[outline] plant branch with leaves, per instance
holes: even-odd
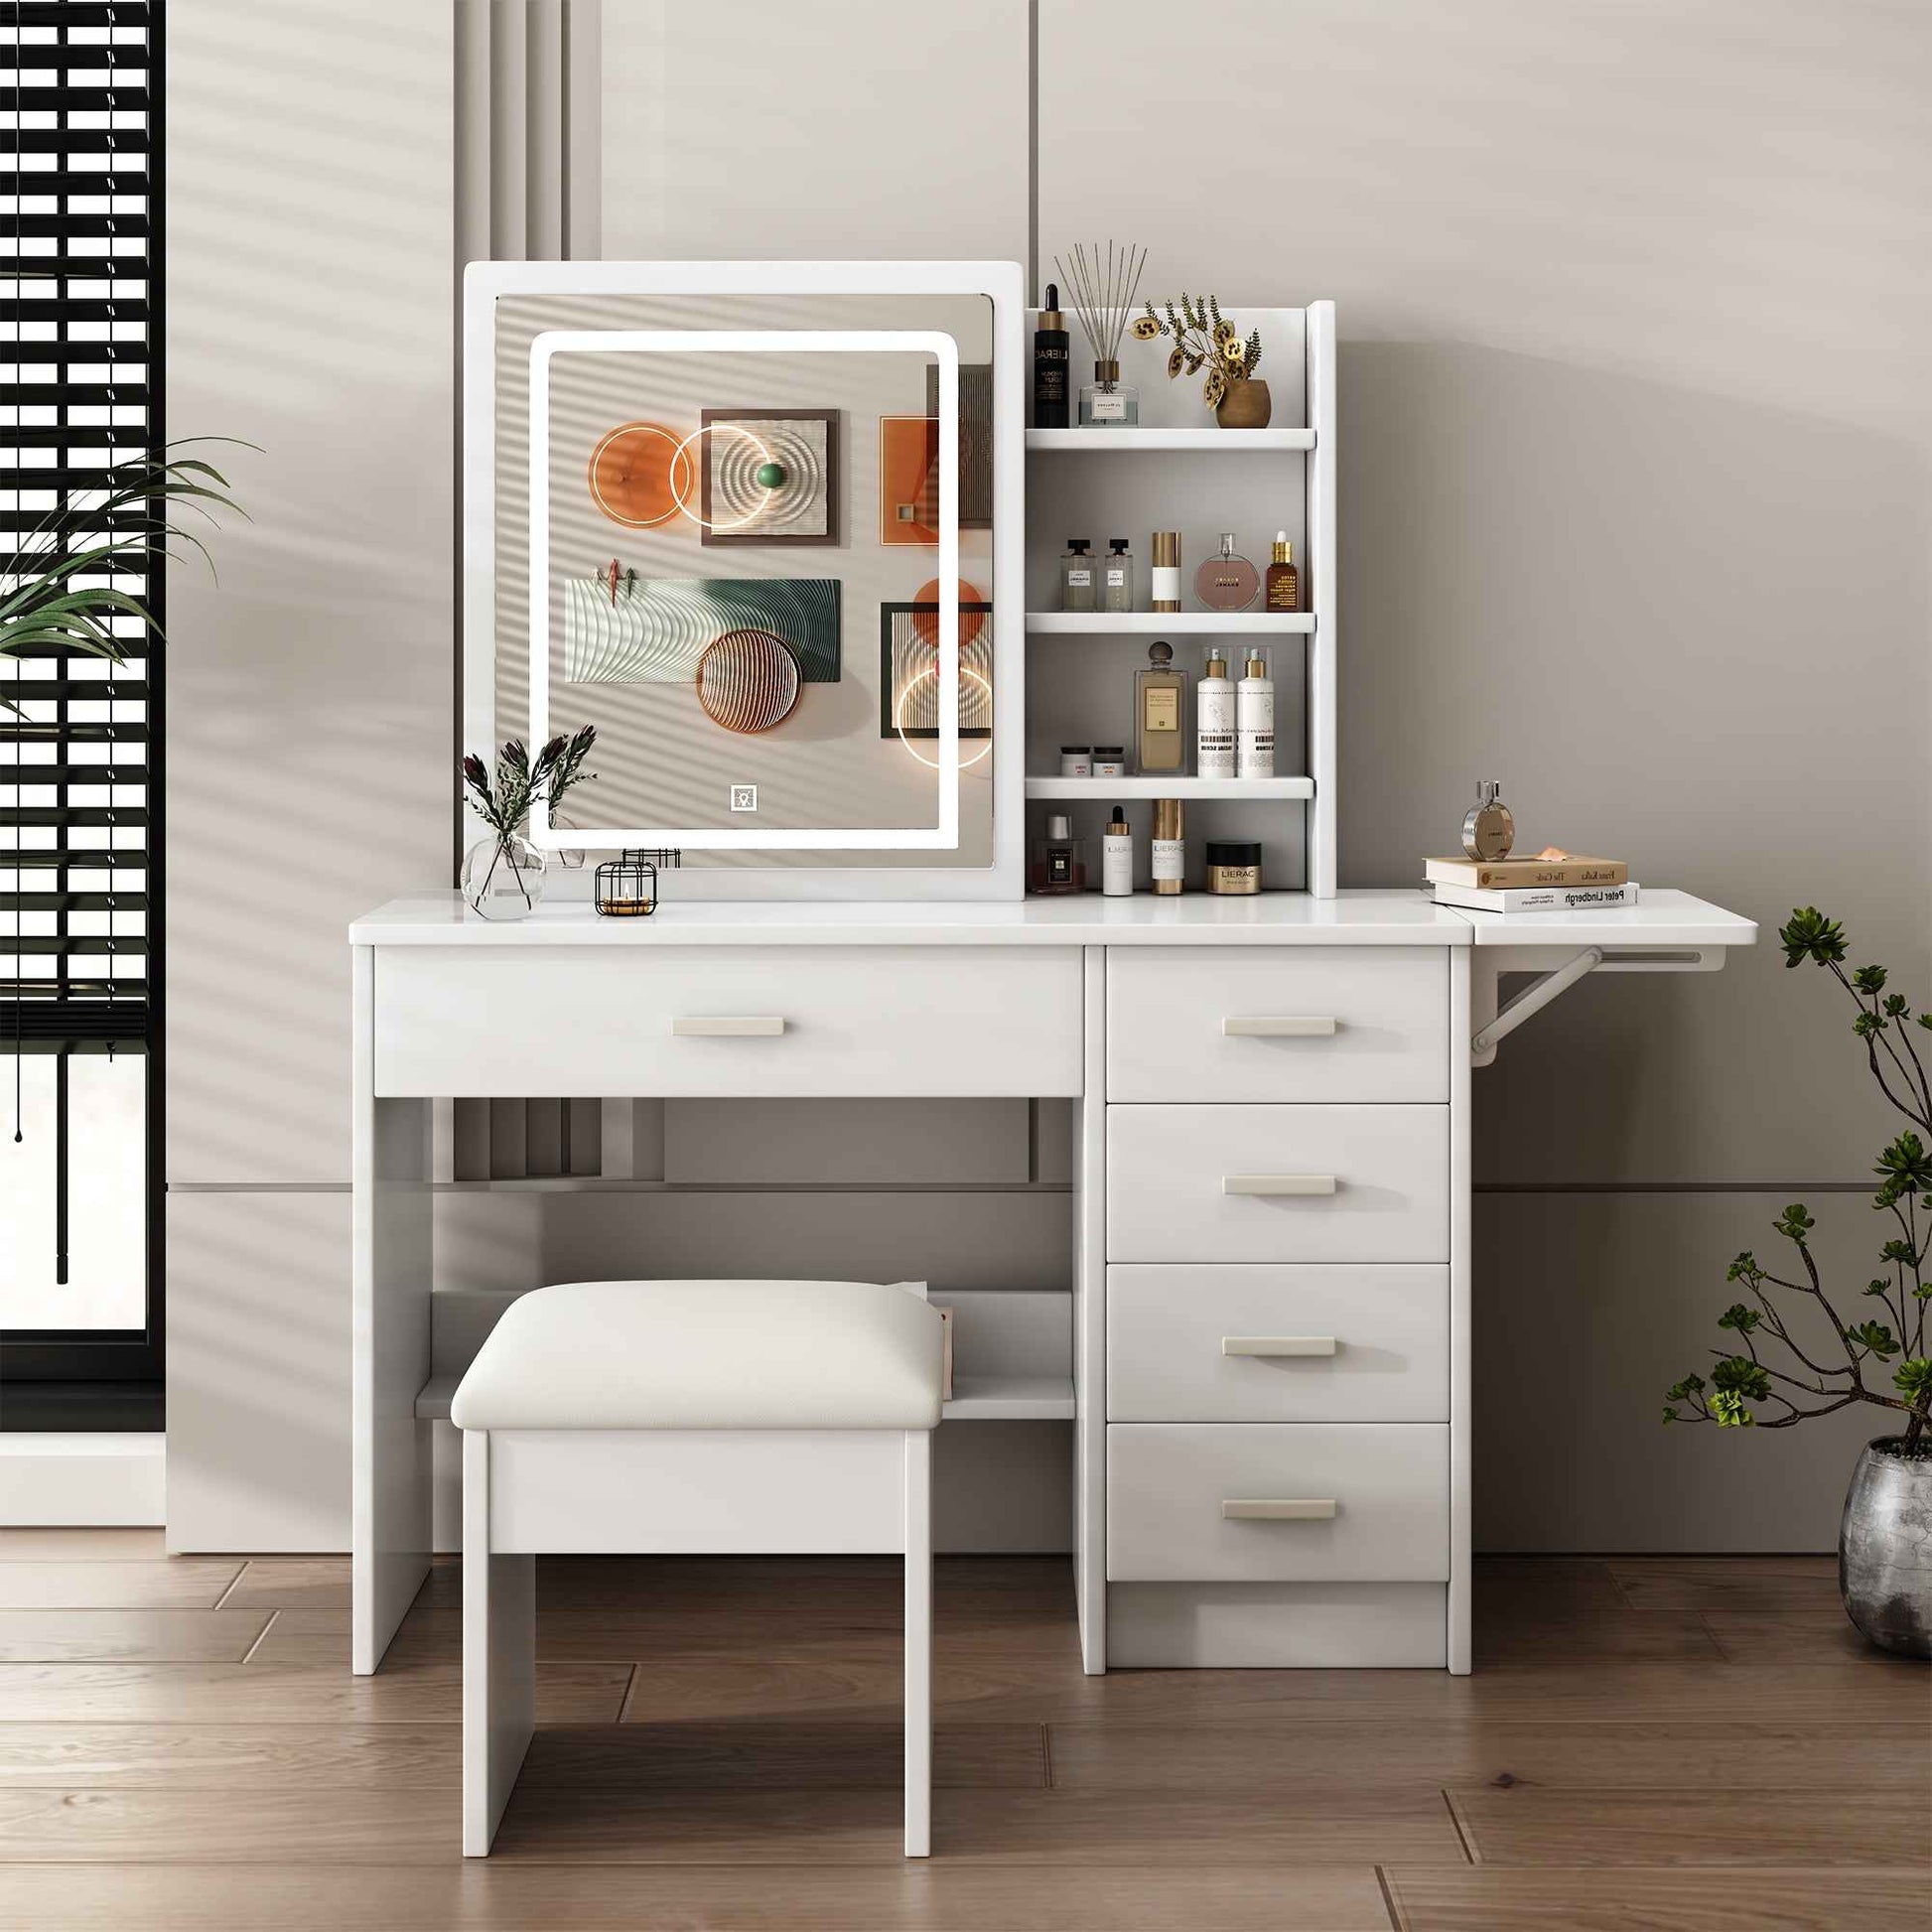
[[[132,618],[141,630],[160,638],[163,629],[148,605],[113,580],[146,578],[154,566],[191,548],[212,567],[212,560],[201,537],[170,514],[179,505],[214,524],[216,508],[247,514],[231,496],[226,476],[200,458],[170,453],[216,441],[254,449],[229,438],[198,438],[179,442],[102,471],[99,482],[69,491],[20,540],[18,565],[0,600],[0,656],[62,646],[119,663],[127,656],[115,620]],[[0,709],[19,713],[20,707],[0,692]]]
[[[1230,383],[1252,378],[1262,356],[1262,343],[1258,329],[1243,339],[1233,321],[1222,316],[1217,299],[1211,293],[1197,302],[1183,291],[1177,313],[1173,301],[1165,302],[1159,314],[1151,302],[1144,304],[1144,314],[1135,321],[1132,333],[1138,341],[1168,338],[1174,343],[1168,361],[1168,378],[1208,370],[1203,385],[1203,399],[1210,409],[1219,406]]]
[[[1932,1361],[1926,1354],[1927,1306],[1932,1294],[1924,1273],[1932,1241],[1932,1089],[1913,1033],[1932,1033],[1932,1012],[1915,1012],[1902,995],[1887,991],[1887,969],[1873,964],[1847,971],[1843,926],[1809,906],[1795,911],[1780,932],[1787,969],[1808,961],[1830,972],[1857,1007],[1851,1030],[1864,1047],[1868,1067],[1887,1103],[1910,1122],[1879,1152],[1872,1208],[1889,1217],[1893,1231],[1878,1250],[1882,1268],[1858,1293],[1878,1308],[1864,1319],[1849,1320],[1840,1312],[1811,1248],[1814,1220],[1801,1202],[1789,1205],[1772,1225],[1797,1256],[1798,1279],[1772,1273],[1748,1250],[1732,1260],[1726,1280],[1741,1285],[1748,1298],[1725,1309],[1717,1325],[1735,1336],[1736,1347],[1716,1350],[1710,1377],[1690,1373],[1667,1391],[1663,1420],[1782,1428],[1862,1402],[1901,1413],[1903,1449],[1920,1453],[1932,1412]],[[1784,1313],[1808,1301],[1828,1323],[1844,1360],[1815,1360],[1793,1333]],[[1776,1368],[1759,1353],[1765,1343],[1781,1351]],[[1877,1380],[1889,1368],[1889,1389]]]

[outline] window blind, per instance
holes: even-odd
[[[107,466],[149,454],[162,443],[159,96],[161,5],[127,0],[0,0],[0,247],[6,303],[0,318],[0,543],[7,588],[52,557],[33,553],[33,526],[66,497],[96,484]],[[25,1133],[53,1132],[59,1145],[59,1281],[66,1282],[68,1166],[70,1158],[68,1061],[72,1054],[146,1055],[149,1177],[158,1174],[160,732],[162,652],[133,616],[102,614],[128,655],[119,666],[64,645],[0,654],[0,1049],[6,1140],[14,1140],[23,1055],[56,1058],[54,1121],[27,1119]],[[148,568],[74,585],[125,590],[162,617],[162,571]],[[129,1270],[153,1276],[153,1200],[149,1199],[147,1252],[128,1256]],[[100,540],[111,528],[102,520],[75,541]],[[63,1328],[58,1307],[36,1328]]]

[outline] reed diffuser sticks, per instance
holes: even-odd
[[[1147,252],[1135,244],[1111,241],[1074,244],[1068,260],[1055,255],[1055,265],[1071,297],[1071,304],[1094,354],[1094,381],[1080,389],[1080,426],[1132,426],[1139,422],[1139,389],[1123,384],[1118,356],[1120,345],[1134,306]]]

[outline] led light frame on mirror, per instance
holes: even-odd
[[[542,332],[530,344],[530,743],[539,746],[550,736],[548,721],[550,632],[549,560],[549,369],[553,356],[566,353],[862,353],[895,352],[930,355],[938,367],[939,488],[938,599],[938,824],[934,827],[818,827],[808,830],[575,826],[563,833],[550,826],[548,799],[540,796],[532,806],[528,836],[539,849],[673,847],[689,850],[956,850],[959,844],[958,448],[959,345],[951,335],[937,331],[794,331],[571,330]]]

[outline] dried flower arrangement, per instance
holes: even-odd
[[[1173,343],[1167,368],[1171,381],[1184,371],[1191,376],[1207,368],[1202,394],[1207,407],[1218,408],[1230,384],[1252,378],[1263,353],[1259,330],[1251,331],[1244,341],[1233,321],[1222,316],[1217,299],[1211,294],[1197,302],[1183,291],[1177,312],[1173,301],[1165,302],[1161,314],[1150,301],[1133,325],[1132,334],[1139,342],[1171,337]]]

